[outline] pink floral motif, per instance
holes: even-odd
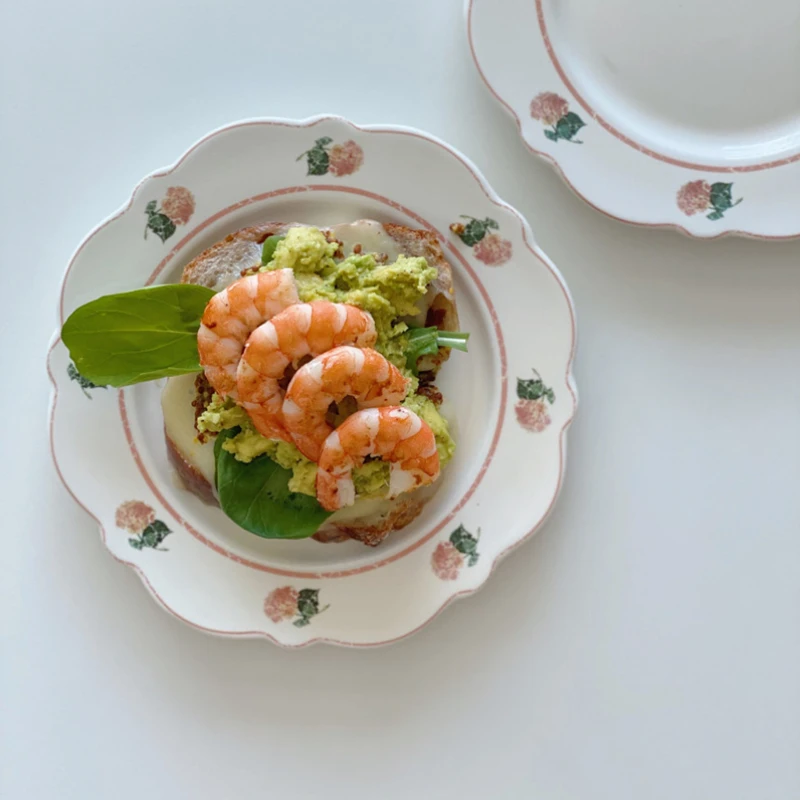
[[[700,179],[685,183],[678,191],[675,199],[678,207],[685,215],[704,214],[708,220],[715,221],[722,219],[727,211],[737,206],[743,201],[742,196],[734,200],[733,193],[734,183],[720,181],[710,184],[704,180]]]
[[[328,136],[322,136],[315,140],[313,147],[299,155],[295,161],[306,160],[308,176],[320,176],[330,174],[336,177],[342,177],[353,174],[361,167],[364,161],[364,151],[354,140],[348,140],[341,144],[333,144],[333,139]]]
[[[187,224],[195,210],[195,200],[192,193],[188,189],[184,187],[177,186],[168,188],[161,205],[161,212],[171,219],[174,224]]]
[[[298,613],[298,606],[299,592],[294,588],[290,586],[285,586],[273,590],[267,597],[264,604],[264,612],[275,623],[290,619]]]
[[[172,533],[166,524],[162,521],[157,519],[155,510],[148,505],[140,501],[128,501],[120,505],[116,511],[115,520],[117,527],[125,530],[134,535],[128,539],[128,544],[133,548],[140,551],[146,548],[165,552],[169,549],[161,546],[166,538]]]
[[[576,112],[570,111],[568,101],[553,92],[541,92],[530,103],[530,113],[532,118],[542,123],[544,127],[543,134],[551,142],[556,143],[562,140],[575,144],[582,144],[583,142],[575,138],[578,132],[587,125]]]
[[[524,429],[536,433],[541,433],[552,423],[548,410],[548,403],[551,407],[555,402],[556,398],[554,390],[545,384],[539,373],[534,369],[532,378],[517,378],[517,393],[518,401],[515,407],[515,411],[518,422]]]
[[[443,541],[438,544],[432,555],[431,562],[433,571],[441,580],[456,580],[464,563],[464,557],[460,551],[449,541]]]
[[[140,534],[150,525],[156,520],[156,513],[153,508],[140,501],[128,501],[120,505],[117,510],[115,520],[117,527],[128,531],[133,534]]]
[[[174,186],[168,188],[159,208],[158,200],[150,200],[146,205],[144,211],[147,218],[143,238],[148,239],[148,232],[152,232],[161,239],[162,243],[167,241],[176,231],[177,225],[185,225],[190,219],[195,209],[195,200],[193,194],[186,187]]]
[[[464,244],[473,249],[473,253],[476,258],[488,266],[499,266],[506,263],[512,256],[512,243],[499,235],[500,224],[495,220],[491,218],[480,219],[467,215],[461,215],[461,219],[467,220],[467,222],[457,222],[450,225],[450,230],[461,239]]]
[[[492,233],[487,235],[473,247],[473,252],[476,258],[488,266],[499,266],[506,263],[512,257],[512,245],[510,241],[502,238],[499,234]]]
[[[544,431],[551,423],[551,419],[546,405],[543,400],[527,400],[521,399],[516,403],[515,410],[518,421],[522,427],[529,431],[539,433]]]
[[[349,140],[340,145],[338,144],[332,147],[329,154],[329,170],[335,177],[343,177],[354,173],[360,168],[364,160],[364,153],[361,147],[353,140]]]
[[[707,182],[703,180],[697,180],[686,183],[677,193],[677,204],[680,210],[687,216],[691,216],[697,213],[703,213],[708,209],[711,203],[711,185]]]
[[[559,120],[567,114],[569,110],[569,106],[567,101],[558,95],[552,92],[543,92],[536,96],[531,103],[530,107],[530,111],[532,118],[549,126],[555,125]]]

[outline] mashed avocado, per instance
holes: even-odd
[[[437,407],[429,398],[422,395],[410,394],[402,404],[416,413],[421,419],[427,423],[434,433],[441,466],[447,464],[452,458],[456,448],[455,443],[450,434],[447,420],[442,416]]]
[[[288,230],[283,240],[279,242],[269,265],[269,269],[291,269],[298,275],[305,273],[316,273],[328,268],[335,266],[332,256],[339,246],[335,243],[329,243],[321,232],[317,228],[295,227]]]
[[[416,303],[426,295],[428,285],[437,275],[437,269],[429,267],[425,258],[400,256],[393,264],[378,264],[374,254],[355,254],[337,263],[332,257],[338,245],[329,243],[317,228],[292,228],[278,245],[273,258],[263,269],[268,270],[289,267],[294,269],[301,301],[327,300],[352,304],[370,313],[375,322],[378,339],[374,348],[397,366],[405,370],[405,353],[407,349],[406,323],[396,321],[401,317],[416,316],[419,312]]]
[[[305,458],[293,444],[266,438],[256,430],[244,409],[214,394],[208,408],[198,417],[197,424],[198,431],[216,433],[224,429],[241,428],[239,433],[223,442],[222,447],[240,461],[247,463],[260,456],[265,454],[282,467],[293,473],[288,485],[290,491],[315,496],[316,464]],[[410,394],[402,404],[417,413],[431,428],[435,436],[442,468],[453,457],[455,444],[449,432],[448,423],[431,400],[421,395]],[[357,495],[361,497],[379,497],[386,493],[389,483],[389,464],[376,460],[367,462],[352,472]]]
[[[371,497],[380,497],[386,494],[389,486],[390,471],[388,463],[380,460],[366,461],[361,467],[353,471],[353,481],[357,496],[364,498]]]
[[[321,299],[352,304],[370,313],[375,322],[378,339],[374,348],[400,368],[409,380],[409,393],[403,404],[418,414],[433,429],[442,467],[452,458],[455,448],[447,422],[430,399],[416,393],[419,380],[406,369],[407,325],[398,318],[415,316],[420,312],[416,304],[426,295],[428,285],[438,273],[424,258],[400,256],[393,264],[379,264],[374,254],[355,254],[337,262],[333,257],[339,245],[329,242],[316,227],[296,227],[288,230],[284,239],[278,243],[272,259],[262,270],[288,268],[293,269],[301,300],[307,302]],[[293,474],[288,484],[290,491],[315,496],[316,464],[305,458],[293,444],[268,439],[257,432],[244,409],[214,394],[210,404],[197,420],[197,431],[216,433],[224,429],[239,427],[241,431],[221,445],[238,460],[247,463],[264,454]],[[361,497],[380,497],[386,493],[389,483],[389,464],[379,460],[370,460],[352,473],[357,495]]]

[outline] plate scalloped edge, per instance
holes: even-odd
[[[476,0],[464,0],[464,16],[467,41],[471,57],[480,78],[490,94],[513,119],[523,144],[529,151],[549,164],[574,194],[593,209],[609,219],[637,227],[670,230],[676,231],[692,239],[711,241],[727,237],[738,237],[766,241],[789,241],[800,238],[800,230],[796,233],[772,235],[732,228],[726,228],[717,233],[708,235],[694,232],[679,223],[632,220],[611,212],[601,207],[591,200],[570,180],[561,164],[553,155],[534,146],[525,135],[522,120],[517,112],[504,98],[489,79],[478,57],[473,36],[473,10]],[[562,85],[562,90],[567,94],[571,94],[568,87]]]
[[[127,202],[97,225],[84,237],[71,256],[59,287],[59,327],[53,336],[46,355],[47,372],[53,387],[48,415],[49,441],[51,453],[57,474],[70,496],[98,525],[104,545],[117,561],[133,569],[156,602],[173,616],[192,627],[209,634],[230,637],[264,638],[286,649],[297,649],[320,643],[359,648],[382,646],[400,641],[423,629],[455,600],[471,595],[483,587],[501,560],[539,531],[557,502],[563,483],[566,466],[566,447],[567,431],[573,421],[578,405],[578,394],[573,372],[577,343],[577,324],[574,305],[567,285],[558,269],[538,246],[528,223],[522,215],[498,196],[472,161],[454,148],[435,136],[407,126],[391,125],[358,125],[338,115],[322,114],[302,120],[279,118],[249,118],[221,126],[200,138],[170,166],[153,171],[139,181]],[[382,641],[350,642],[324,636],[314,637],[298,643],[287,643],[265,630],[221,630],[205,626],[179,613],[160,595],[141,566],[114,553],[108,543],[106,526],[77,494],[66,477],[58,458],[54,438],[54,423],[60,390],[51,363],[54,351],[60,343],[60,326],[64,320],[64,292],[71,270],[86,245],[103,229],[130,209],[142,188],[152,179],[169,176],[193,153],[207,141],[230,130],[253,124],[279,126],[304,129],[329,121],[340,123],[362,133],[396,133],[412,135],[437,145],[459,161],[468,170],[490,202],[513,216],[519,223],[523,240],[530,253],[548,269],[563,292],[571,318],[571,342],[564,380],[570,394],[571,406],[560,429],[558,439],[560,459],[558,481],[546,511],[532,528],[517,540],[495,555],[483,580],[477,586],[453,592],[421,624],[397,636]]]

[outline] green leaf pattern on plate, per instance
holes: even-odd
[[[149,229],[155,234],[164,242],[174,234],[176,226],[172,220],[165,214],[157,209],[157,201],[150,201],[147,205],[145,211],[147,217],[147,221],[144,234],[145,240]]]
[[[321,137],[315,141],[314,147],[303,153],[297,159],[298,161],[305,157],[307,161],[308,170],[307,174],[310,176],[317,176],[327,174],[329,167],[330,159],[327,147],[334,141],[329,137]]]
[[[530,379],[517,378],[517,397],[523,400],[538,400],[544,396],[551,405],[555,402],[555,395],[552,389],[546,386],[536,371],[534,369],[534,377]]]
[[[312,618],[320,613],[319,594],[319,589],[301,589],[298,596],[298,610],[299,618],[292,623],[297,627],[303,627],[309,624]]]
[[[741,203],[743,198],[734,201],[732,197],[732,183],[716,182],[711,184],[710,199],[710,205],[714,210],[706,216],[710,220],[717,220],[722,218],[725,211]]]
[[[579,116],[573,112],[568,112],[565,116],[558,120],[552,133],[549,130],[544,132],[553,142],[562,139],[578,144],[583,143],[579,140],[573,138],[581,128],[585,127],[585,124]]]
[[[128,542],[134,549],[141,550],[145,548],[149,548],[164,551],[168,549],[160,546],[164,540],[171,532],[165,523],[157,519],[154,522],[147,526],[137,538],[129,538]]]
[[[455,223],[451,228],[468,247],[472,247],[482,240],[490,230],[499,230],[499,225],[495,220],[488,218],[481,220],[462,214],[460,218],[470,220],[465,224],[461,224]]]
[[[467,566],[470,567],[474,566],[478,563],[479,557],[477,550],[478,542],[480,535],[480,530],[475,536],[468,532],[463,525],[459,525],[451,534],[449,538],[450,543],[462,554],[467,557]]]

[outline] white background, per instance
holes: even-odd
[[[293,0],[51,2],[7,3],[0,35],[2,194],[2,497],[0,708],[0,794],[4,799],[95,798],[517,798],[552,800],[788,800],[800,796],[800,245],[730,239],[707,243],[615,223],[588,208],[521,144],[513,124],[481,84],[466,49],[461,0]],[[575,298],[581,335],[576,372],[582,404],[570,435],[570,463],[560,503],[545,530],[501,565],[480,594],[454,606],[416,636],[388,649],[356,651],[322,647],[287,653],[265,642],[215,639],[189,629],[156,607],[135,576],[105,553],[94,523],[67,497],[49,460],[46,424],[50,388],[44,365],[62,270],[85,232],[120,205],[143,174],[174,161],[194,140],[221,124],[253,115],[304,117],[321,112],[339,113],[359,123],[403,123],[437,134],[475,160],[499,194],[527,216],[541,245],[563,271]]]

